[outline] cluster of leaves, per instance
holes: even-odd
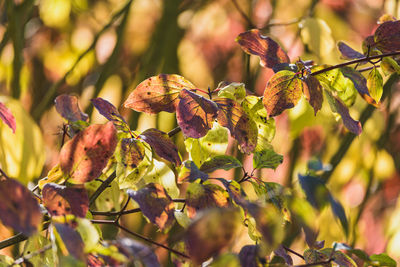
[[[315,224],[316,213],[329,204],[346,234],[350,231],[344,208],[330,192],[324,181],[319,177],[326,169],[321,162],[310,164],[306,175],[299,175],[299,182],[305,194],[306,199],[276,183],[266,182],[254,175],[255,170],[265,168],[276,169],[284,158],[275,152],[271,144],[275,131],[274,117],[295,106],[304,94],[317,115],[325,96],[333,112],[340,115],[346,128],[358,136],[362,130],[362,124],[350,117],[348,107],[354,103],[357,91],[369,104],[378,106],[382,95],[383,80],[373,59],[379,59],[385,74],[399,71],[400,67],[393,56],[399,54],[400,42],[400,22],[387,18],[373,34],[365,39],[363,53],[358,52],[341,42],[338,47],[344,58],[352,61],[335,66],[317,65],[299,60],[293,64],[278,43],[256,30],[250,30],[239,35],[236,40],[245,52],[260,57],[262,66],[273,69],[275,73],[266,85],[263,97],[248,95],[244,85],[239,83],[222,84],[215,89],[201,90],[181,76],[174,74],[163,74],[146,79],[138,85],[125,102],[124,106],[139,112],[154,114],[164,111],[176,114],[177,123],[185,138],[185,145],[190,157],[183,162],[177,147],[171,138],[177,131],[168,133],[152,128],[139,133],[132,130],[114,105],[101,98],[92,99],[92,104],[109,122],[105,124],[89,124],[87,115],[79,109],[77,97],[67,95],[57,96],[55,103],[57,111],[66,120],[68,127],[66,133],[70,138],[61,148],[59,164],[31,191],[14,179],[5,177],[0,182],[0,218],[3,224],[11,227],[27,239],[23,257],[16,260],[6,257],[0,258],[1,262],[9,264],[28,263],[53,265],[79,264],[83,262],[89,266],[118,265],[130,262],[140,262],[147,266],[159,266],[158,260],[149,247],[128,238],[106,241],[96,224],[110,224],[137,237],[167,249],[176,256],[170,258],[175,262],[189,261],[200,264],[212,258],[213,266],[258,266],[262,264],[294,265],[289,252],[294,252],[282,244],[289,232],[303,232],[309,248],[301,255],[307,266],[324,265],[356,266],[355,260],[376,266],[396,266],[395,262],[386,254],[369,255],[340,243],[326,248],[323,241],[317,241],[318,230]],[[125,213],[140,212],[150,222],[166,233],[176,226],[182,230],[182,238],[167,245],[159,244],[131,231],[120,224],[119,220]],[[229,133],[236,141],[241,152],[253,155],[253,170],[247,173],[239,160],[226,154]],[[228,252],[237,234],[247,227],[248,234],[255,244],[243,246],[238,254]],[[244,175],[231,180],[213,176],[214,170],[228,170],[241,167]],[[358,71],[347,65],[368,61],[374,65],[367,79]],[[0,104],[0,116],[15,132],[15,124],[9,111]],[[252,197],[242,187],[243,183],[250,183],[257,198]],[[114,220],[92,219],[98,215],[116,216]],[[138,208],[126,210],[131,199]],[[50,232],[49,239],[40,234],[43,229]],[[33,249],[38,253],[28,255]]]

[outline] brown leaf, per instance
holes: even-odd
[[[143,214],[145,216],[153,223],[157,225],[161,230],[165,230],[169,229],[172,225],[174,221],[174,204],[171,198],[167,193],[165,189],[159,184],[149,183],[143,188],[137,191],[131,190],[126,191],[130,197],[138,203]]]
[[[263,103],[267,111],[269,117],[273,117],[279,115],[286,109],[292,108],[297,104],[301,97],[303,89],[303,83],[292,71],[283,70],[275,74],[268,82],[265,89],[264,94]]]
[[[303,88],[305,97],[309,102],[312,107],[313,107],[315,116],[322,106],[323,98],[322,87],[318,79],[310,75],[308,75],[305,79],[305,85]]]
[[[10,110],[1,102],[0,103],[0,119],[12,129],[13,133],[15,133],[16,127],[16,122],[14,117]]]
[[[386,53],[400,50],[400,21],[387,21],[383,23],[376,29],[376,30],[374,34],[374,38],[377,48],[383,52],[384,53]]]
[[[216,207],[223,207],[229,205],[228,199],[228,195],[226,191],[221,187],[215,184],[206,184],[190,183],[187,189],[186,196],[186,202],[188,214],[189,217],[192,218],[196,215],[197,211],[209,208]]]
[[[162,111],[166,111],[171,113],[175,112],[177,106],[179,101],[179,92],[183,89],[195,89],[194,85],[183,77],[175,74],[160,74],[160,75],[151,77],[141,82],[129,96],[123,105],[127,108],[130,108],[136,111],[154,114],[158,113]]]
[[[91,101],[94,106],[99,112],[102,115],[110,121],[112,121],[117,128],[124,131],[129,131],[129,127],[126,122],[125,120],[120,114],[116,107],[112,104],[106,100],[99,97],[98,98],[92,99],[91,100]]]
[[[144,158],[145,156],[145,148],[141,140],[139,140],[132,138],[122,138],[117,147],[116,154],[115,152],[116,157],[125,167],[136,168]]]
[[[83,260],[85,255],[84,254],[84,244],[82,239],[80,235],[71,225],[62,223],[53,223],[54,226],[61,239],[60,241],[62,241],[69,254],[76,258],[76,259]]]
[[[57,111],[62,117],[66,119],[70,122],[74,122],[79,120],[84,121],[88,120],[88,115],[82,112],[79,107],[78,102],[78,98],[75,96],[63,94],[55,98],[55,106]]]
[[[11,227],[16,231],[21,232],[25,235],[29,236],[36,232],[42,220],[42,215],[36,199],[28,189],[17,181],[13,179],[7,179],[0,181],[0,219],[4,225]]]
[[[234,237],[239,224],[240,224],[240,216],[238,210],[231,208],[216,208],[205,211],[188,227],[185,237],[185,243],[187,247],[189,255],[194,263],[199,264],[203,262],[216,254],[231,243]]]
[[[221,98],[215,100],[219,108],[218,117],[217,119],[219,124],[224,127],[228,128],[231,134],[238,142],[240,146],[242,152],[247,153],[252,152],[255,148],[257,144],[257,137],[258,131],[256,123],[250,118],[239,104],[235,101],[231,99],[225,98]]]
[[[283,63],[289,63],[290,59],[280,46],[273,40],[269,37],[265,36],[264,37],[258,29],[254,29],[241,33],[236,39],[236,40],[244,51],[249,54],[255,55],[260,57],[261,61],[261,65],[265,67],[271,68],[278,64]]]
[[[49,212],[51,216],[64,216],[68,214],[72,214],[78,217],[85,217],[87,212],[89,208],[89,201],[87,193],[84,187],[68,187],[52,183],[48,183],[43,186],[42,192],[42,197],[44,205]]]
[[[60,154],[60,164],[62,171],[77,183],[85,183],[99,177],[115,150],[117,143],[116,129],[112,122],[103,125],[97,124],[92,125],[77,134],[62,147]]]
[[[171,162],[177,166],[181,165],[181,160],[178,151],[178,149],[174,143],[167,134],[155,128],[150,128],[152,129],[148,129],[141,134],[140,137],[152,147],[155,151],[157,155]]]
[[[178,124],[181,128],[183,133],[188,137],[195,138],[199,138],[204,136],[212,127],[213,123],[217,116],[218,110],[218,106],[212,101],[204,97],[183,88],[179,95],[180,100],[177,109],[177,118]]]

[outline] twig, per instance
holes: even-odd
[[[300,254],[295,251],[294,251],[291,249],[283,245],[282,246],[286,251],[290,252],[295,255],[303,259],[304,261],[304,257]]]
[[[0,172],[3,177],[7,179],[10,179],[6,173],[0,168]]]
[[[90,198],[89,202],[89,206],[91,206],[99,196],[111,183],[116,177],[116,172],[114,171],[106,180],[102,182],[102,183],[98,188],[93,194]]]
[[[173,129],[167,133],[169,137],[171,137],[180,132],[181,130],[181,129],[178,125],[177,127]]]
[[[117,216],[121,214],[121,215],[130,214],[134,213],[141,212],[141,209],[139,208],[135,208],[137,209],[124,210],[112,212],[112,211],[107,212],[99,211],[89,211],[93,214],[91,215],[109,216]]]
[[[180,203],[186,203],[186,199],[172,199],[173,202]]]
[[[242,9],[241,9],[236,0],[232,0],[232,2],[239,13],[242,17],[248,24],[250,28],[255,28],[255,26],[250,19]]]
[[[47,245],[43,247],[39,250],[31,253],[22,257],[19,258],[15,260],[13,264],[16,265],[17,265],[21,264],[39,254],[45,253],[44,252],[49,249],[52,248],[52,244],[47,244]]]

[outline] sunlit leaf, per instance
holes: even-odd
[[[65,176],[61,169],[60,165],[58,164],[52,168],[48,173],[46,177],[43,178],[38,181],[38,185],[40,189],[43,189],[44,185],[48,183],[54,183],[59,184],[64,182],[66,177]]]
[[[0,119],[12,129],[13,133],[15,133],[16,127],[16,122],[14,117],[11,111],[1,102],[0,103]]]
[[[121,209],[120,204],[120,193],[121,195],[120,189],[118,184],[114,179],[110,184],[98,197],[95,202],[95,206],[97,211],[102,211],[119,210]],[[106,175],[102,174],[99,178],[90,182],[85,183],[85,187],[89,193],[89,195],[93,193],[102,183],[108,177]]]
[[[199,170],[197,166],[194,162],[190,160],[185,160],[187,161],[184,161],[179,173],[178,178],[178,182],[182,182],[186,181],[193,182],[198,179],[202,179],[200,180],[205,181],[208,179],[208,174]]]
[[[379,25],[374,34],[374,38],[377,48],[383,52],[384,53],[389,52],[398,51],[400,47],[400,21],[387,21]]]
[[[84,250],[85,252],[89,252],[93,250],[97,245],[100,239],[100,236],[98,228],[96,228],[94,224],[89,220],[84,218],[77,218],[77,224],[78,222],[76,229],[80,235],[84,244]]]
[[[218,91],[218,97],[225,98],[229,98],[236,101],[240,102],[245,98],[246,94],[246,89],[244,83],[241,83],[234,82],[227,84],[219,85],[217,89]]]
[[[253,158],[253,168],[256,169],[266,168],[270,168],[275,170],[283,161],[283,156],[279,154],[277,154],[274,150],[270,149],[265,149],[267,150],[258,151],[254,153]]]
[[[351,132],[357,135],[360,135],[362,131],[361,123],[360,122],[355,120],[350,116],[348,108],[343,103],[341,100],[335,97],[329,92],[325,89],[325,95],[326,95],[331,108],[333,112],[338,113],[342,118],[344,126]]]
[[[16,231],[21,232],[25,235],[29,236],[36,232],[42,220],[42,215],[37,201],[31,192],[24,186],[14,179],[7,179],[0,181],[0,219],[3,224],[12,228]]]
[[[228,180],[221,178],[217,178],[224,186],[229,195],[229,197],[233,200],[239,205],[244,205],[245,201],[245,196],[246,196],[239,183],[233,180],[228,181]]]
[[[236,209],[228,208],[215,208],[206,211],[196,218],[196,219],[188,228],[185,235],[185,242],[189,255],[194,263],[199,264],[215,255],[225,247],[231,243],[235,235],[237,229],[240,224],[240,217],[239,213]]]
[[[367,80],[367,85],[372,98],[373,98],[378,104],[380,100],[383,93],[383,79],[380,73],[377,68],[373,68],[369,74]]]
[[[300,23],[301,36],[303,43],[307,45],[308,49],[315,53],[317,56],[322,57],[330,53],[334,47],[335,44],[332,35],[331,30],[328,25],[324,20],[318,18],[308,17]]]
[[[171,198],[167,193],[163,187],[159,184],[150,183],[143,188],[137,191],[131,190],[126,191],[130,197],[138,203],[143,214],[145,216],[149,219],[149,221],[157,225],[161,230],[165,230],[169,229],[172,225],[174,221],[174,204]]]
[[[319,81],[314,77],[310,75],[309,75],[305,78],[304,82],[305,82],[303,89],[304,94],[306,98],[307,99],[314,110],[314,114],[316,115],[319,110],[320,110],[322,106],[323,98],[322,87]]]
[[[219,108],[218,117],[217,119],[219,124],[224,127],[228,128],[232,136],[238,141],[241,151],[245,153],[251,153],[255,148],[257,144],[257,132],[258,134],[257,126],[253,120],[249,117],[239,103],[231,99],[225,98],[221,98],[215,100]]]
[[[177,166],[181,165],[181,159],[178,152],[178,149],[174,143],[167,134],[157,129],[151,128],[141,133],[140,137],[152,147],[157,155],[171,162]]]
[[[264,94],[263,103],[268,113],[268,117],[272,117],[276,116],[280,114],[286,109],[293,108],[297,104],[301,97],[303,89],[303,82],[291,71],[284,70],[275,74],[268,82],[265,89]]]
[[[389,256],[385,253],[380,253],[382,254],[374,254],[370,256],[370,260],[373,262],[377,262],[379,265],[380,266],[396,267],[397,266],[396,261]]]
[[[183,89],[179,95],[179,103],[176,111],[177,113],[177,122],[185,136],[195,138],[199,138],[205,136],[212,127],[215,119],[216,119],[218,111],[218,106],[212,101],[204,97],[190,91]]]
[[[178,224],[184,228],[185,229],[187,229],[192,221],[191,220],[186,213],[186,212],[178,210],[175,210],[174,213],[175,218]]]
[[[149,267],[157,267],[161,266],[159,262],[157,257],[154,252],[151,248],[139,242],[129,238],[124,238],[117,240],[117,242],[118,246],[122,247],[124,252],[125,252],[131,256],[131,262],[139,260],[144,266]]]
[[[370,104],[376,107],[378,106],[378,103],[372,98],[368,89],[367,82],[366,78],[359,72],[349,67],[342,67],[341,70],[343,74],[346,78],[348,78],[353,82],[354,86],[360,95]]]
[[[331,255],[332,255],[333,261],[333,262],[337,263],[340,267],[357,267],[357,265],[352,258],[340,251],[334,251],[333,254],[332,253],[332,248],[326,248],[320,251],[323,253],[328,257]]]
[[[204,137],[197,139],[192,138],[188,138],[184,141],[186,149],[189,153],[189,158],[194,161],[197,166],[201,166],[206,160],[217,155],[225,155],[228,145],[228,129],[219,125],[219,123],[214,123],[213,127]]]
[[[351,60],[354,59],[360,59],[365,57],[363,54],[355,50],[349,46],[345,43],[341,41],[339,41],[337,45],[343,59]]]
[[[71,122],[77,121],[78,120],[85,121],[88,119],[88,115],[82,112],[79,107],[78,103],[78,99],[76,96],[63,94],[55,98],[55,106],[57,111],[62,117]]]
[[[50,240],[39,234],[37,234],[28,238],[26,242],[23,247],[23,251],[22,253],[24,257],[29,257],[29,262],[34,266],[55,266],[55,258],[53,252],[50,250],[44,251],[44,252],[37,255],[31,254],[42,249],[50,244]],[[1,259],[0,262],[0,266],[4,266],[1,263]],[[8,264],[10,265],[5,265],[8,266],[12,266],[12,264]]]
[[[48,183],[43,186],[42,192],[42,197],[44,205],[52,216],[61,216],[69,214],[72,214],[78,217],[85,217],[87,212],[89,208],[89,201],[87,193],[84,187],[68,187],[52,183]]]
[[[197,212],[208,208],[219,207],[224,207],[229,204],[228,199],[228,195],[226,191],[218,185],[214,184],[207,183],[201,184],[196,183],[192,183],[187,187],[186,196],[186,204],[189,218],[193,218]]]
[[[144,146],[142,141],[134,138],[121,138],[116,148],[115,155],[117,161],[126,167],[132,168],[136,168],[143,160],[145,156],[145,146]]]
[[[242,167],[242,165],[240,161],[234,157],[227,155],[218,155],[214,157],[213,157],[202,164],[200,168],[200,171],[208,173],[210,173],[218,169],[231,170],[229,169],[235,168]]]
[[[102,115],[109,120],[113,122],[116,128],[125,131],[129,131],[129,127],[125,120],[120,114],[115,106],[106,100],[102,98],[98,97],[99,98],[91,99],[91,101],[94,106],[99,112]]]
[[[280,46],[273,40],[269,37],[265,36],[264,37],[258,29],[254,29],[241,33],[236,39],[236,40],[244,51],[249,54],[259,56],[261,61],[261,65],[265,67],[271,68],[280,63],[289,63],[290,59]]]
[[[54,227],[56,231],[56,240],[57,238],[59,248],[64,255],[71,254],[74,258],[82,260],[84,259],[84,244],[82,239],[80,235],[70,224],[62,223],[53,223]],[[58,234],[59,240],[57,237]]]
[[[117,144],[116,129],[112,122],[109,122],[104,125],[95,124],[90,126],[76,135],[63,146],[60,153],[60,165],[64,173],[68,174],[71,179],[75,182],[80,183],[88,182],[100,176],[109,159],[113,154]]]
[[[398,62],[392,58],[390,57],[383,57],[380,64],[381,69],[385,75],[389,75],[396,72],[398,74],[400,74],[400,67]]]

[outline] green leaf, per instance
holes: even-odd
[[[184,141],[186,149],[189,153],[189,159],[195,162],[196,166],[201,166],[206,160],[212,157],[219,155],[225,155],[228,145],[228,130],[224,127],[220,126],[218,123],[214,123],[213,128],[208,132],[206,136],[198,139],[188,138]]]
[[[269,37],[265,36],[264,37],[258,29],[254,29],[241,33],[236,39],[236,40],[244,51],[249,54],[259,56],[263,67],[271,68],[278,64],[283,63],[289,63],[290,59],[280,46],[273,40]]]
[[[185,181],[193,182],[197,180],[197,179],[201,179],[202,181],[206,181],[208,178],[208,174],[201,171],[198,168],[194,162],[190,160],[185,160],[180,170],[178,177],[178,182],[181,183]]]
[[[239,267],[241,266],[240,261],[238,255],[231,253],[227,253],[219,256],[208,266],[213,267]]]
[[[108,211],[113,210],[117,211],[120,210],[120,189],[118,184],[115,180],[110,183],[110,184],[99,196],[96,200],[95,203],[97,209],[95,210],[100,211]],[[99,177],[100,180],[97,179],[85,184],[86,189],[90,192],[94,192],[102,183],[101,181],[107,179],[107,176],[103,174],[103,175]]]
[[[240,102],[245,98],[246,94],[246,90],[245,85],[244,83],[240,83],[234,82],[227,84],[221,82],[217,89],[218,91],[218,97],[224,98],[228,98]]]
[[[0,266],[3,267],[14,266],[14,259],[9,256],[5,255],[0,255]],[[17,265],[17,267],[21,266],[19,265]]]
[[[24,257],[29,255],[29,262],[35,266],[55,266],[54,255],[52,251],[51,250],[47,250],[40,254],[38,254],[32,257],[32,253],[38,251],[49,244],[50,244],[50,240],[38,234],[35,235],[31,236],[24,245],[22,254]],[[4,267],[3,266],[0,259],[0,266]],[[11,264],[10,265],[6,265],[6,266],[10,266]]]
[[[390,57],[384,57],[381,62],[380,65],[381,69],[385,75],[389,75],[395,72],[398,74],[400,74],[400,67],[397,61]]]
[[[383,93],[383,79],[380,73],[376,67],[374,67],[369,74],[367,80],[367,85],[372,98],[378,103],[380,100]]]
[[[210,173],[216,170],[220,169],[229,170],[233,168],[243,167],[240,161],[234,157],[227,155],[219,155],[209,159],[202,164],[199,170],[206,173]]]
[[[332,35],[331,30],[328,25],[324,20],[317,18],[309,17],[298,24],[301,30],[300,34],[304,44],[308,45],[308,49],[315,53],[319,57],[323,57],[326,55],[330,54],[333,49],[335,45]]]
[[[286,70],[282,70],[273,75],[267,84],[264,93],[263,103],[267,111],[269,117],[273,117],[281,114],[284,110],[292,108],[297,104],[301,97],[303,90],[303,82],[299,79],[295,73]]]
[[[12,129],[13,133],[15,133],[16,127],[16,123],[15,118],[10,110],[1,102],[0,103],[0,119],[7,125]]]
[[[136,88],[128,97],[124,104],[125,108],[130,108],[136,111],[154,114],[164,111],[172,113],[175,111],[179,102],[179,94],[182,89],[195,89],[196,87],[190,82],[183,77],[175,74],[160,74],[160,75],[151,77],[140,83]]]
[[[382,266],[395,267],[397,266],[396,261],[390,257],[385,253],[380,253],[382,254],[374,254],[370,256],[370,259],[374,264],[375,262],[379,264],[378,266]]]
[[[89,252],[94,249],[97,245],[100,239],[100,235],[96,227],[92,223],[90,220],[82,218],[77,218],[78,225],[76,229],[80,235],[84,244],[84,249],[86,253]]]
[[[270,149],[265,149],[267,150],[258,151],[254,153],[253,158],[253,168],[256,169],[266,168],[270,168],[275,170],[283,161],[283,156],[279,154],[277,154],[274,150]]]

